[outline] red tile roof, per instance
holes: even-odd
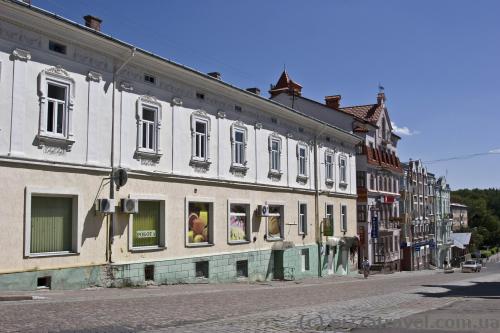
[[[276,85],[272,86],[272,87],[269,92],[272,96],[274,96],[282,92],[293,91],[295,94],[300,95],[301,93],[302,86],[291,79],[286,71],[287,70],[284,70],[279,79]]]
[[[379,118],[382,113],[383,109],[382,105],[376,104],[369,104],[371,105],[366,105],[346,107],[340,108],[340,111],[350,114],[357,118],[371,123],[375,125]]]
[[[399,158],[393,153],[389,153],[379,148],[372,148],[367,146],[363,146],[363,154],[366,154],[368,164],[374,165],[388,169],[389,169],[395,172],[401,173],[403,172],[401,164]]]

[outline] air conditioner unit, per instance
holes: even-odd
[[[269,206],[267,205],[258,205],[258,209],[257,212],[258,216],[260,216],[264,217],[269,216]]]
[[[114,199],[98,199],[96,202],[96,211],[103,213],[114,213],[115,211],[115,203]]]
[[[135,214],[139,212],[139,210],[138,203],[139,205],[138,199],[123,198],[125,199],[121,199],[121,211],[124,213]]]

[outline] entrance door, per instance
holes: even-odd
[[[280,250],[274,250],[273,253],[273,278],[276,279],[283,280],[284,278],[283,256],[284,251]]]
[[[347,274],[348,256],[349,251],[345,249],[341,248],[340,247],[337,263],[337,274],[345,275]]]
[[[334,272],[334,252],[332,247],[328,245],[326,247],[327,265],[327,274],[332,275]]]

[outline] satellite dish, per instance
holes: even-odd
[[[128,178],[128,174],[126,170],[122,168],[119,168],[115,170],[113,174],[113,180],[116,186],[118,191],[120,187],[124,186],[127,182]]]

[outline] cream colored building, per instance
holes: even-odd
[[[356,232],[356,164],[354,147],[361,139],[352,133],[260,96],[257,90],[242,90],[223,81],[214,73],[207,75],[112,38],[99,31],[99,20],[87,16],[85,27],[22,3],[0,0],[0,107],[5,111],[0,114],[0,177],[5,188],[0,194],[2,221],[0,272],[0,289],[75,288],[93,285],[127,285],[152,280],[158,283],[194,282],[199,280],[224,281],[237,278],[260,279],[284,278],[289,279],[327,274],[347,274],[357,265],[354,251],[347,255],[340,249],[353,248]],[[111,189],[110,173],[119,169],[127,170],[128,182],[119,189]],[[106,213],[95,203],[112,197],[110,208],[116,213]],[[333,236],[327,237],[321,232],[333,223]],[[336,248],[329,249],[324,245],[336,238]]]

